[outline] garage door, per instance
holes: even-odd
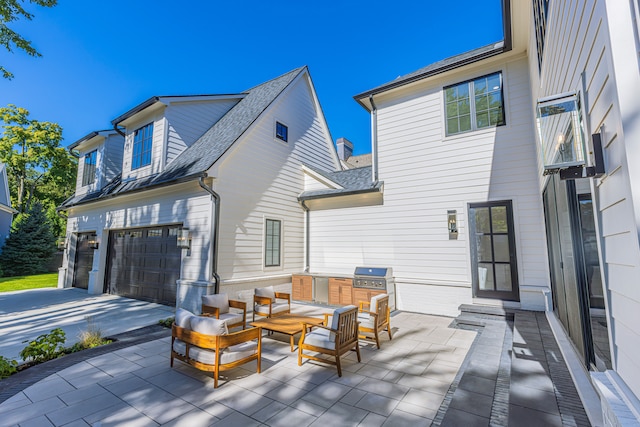
[[[160,226],[158,227],[110,231],[109,243],[107,277],[105,287],[105,292],[122,296],[169,305],[175,305],[176,299],[177,281],[180,275],[181,249],[177,247],[177,232],[180,226]]]
[[[78,288],[87,289],[89,280],[89,272],[91,271],[93,264],[94,249],[88,245],[90,236],[94,235],[94,233],[79,233],[77,236],[76,252],[75,257],[73,286]]]

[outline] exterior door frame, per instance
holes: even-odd
[[[513,219],[513,209],[511,200],[502,200],[500,201],[492,201],[477,203],[469,203],[468,208],[472,277],[472,287],[474,297],[500,299],[504,300],[519,301],[519,288],[516,247],[515,230]],[[504,206],[506,210],[508,245],[509,243],[509,261],[512,291],[504,291],[480,289],[479,283],[478,256],[478,251],[475,215],[475,209],[480,208],[488,208],[497,207]],[[496,262],[492,238],[492,263],[495,267]],[[491,224],[491,236],[498,235],[503,235],[506,233],[500,232],[493,233],[493,227]],[[504,264],[507,262],[498,262],[498,264]]]

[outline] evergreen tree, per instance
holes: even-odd
[[[16,276],[36,274],[46,272],[47,265],[56,249],[55,244],[55,238],[51,230],[41,204],[35,202],[28,212],[17,216],[13,223],[11,232],[0,254],[0,267],[5,276]]]

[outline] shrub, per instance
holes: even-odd
[[[5,358],[4,356],[0,356],[0,379],[4,379],[17,372],[17,368],[18,364],[16,360],[10,359]]]
[[[158,323],[162,326],[167,328],[171,328],[171,327],[174,322],[174,318],[172,317],[169,318],[160,320]]]
[[[29,359],[35,363],[39,363],[54,359],[60,356],[64,353],[65,332],[59,328],[55,328],[48,334],[42,334],[28,344],[20,353],[20,355],[25,361]]]

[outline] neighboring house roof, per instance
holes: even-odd
[[[364,102],[369,96],[377,94],[420,80],[460,67],[467,65],[492,56],[497,55],[510,50],[510,46],[508,46],[503,42],[498,42],[441,60],[408,74],[399,77],[394,80],[354,96],[355,100],[368,110],[371,109]]]
[[[344,161],[346,167],[351,169],[355,168],[359,168],[372,165],[372,153],[359,155],[351,156]]]
[[[379,191],[382,186],[381,182],[372,183],[372,172],[370,167],[363,167],[334,172],[328,172],[306,165],[305,167],[333,182],[341,186],[343,188],[316,190],[303,192],[299,197],[299,200],[305,200],[342,195]]]
[[[160,173],[151,176],[129,181],[122,181],[121,175],[117,177],[99,191],[81,196],[73,196],[61,204],[62,209],[103,198],[156,186],[171,184],[203,176],[208,169],[215,164],[234,143],[255,121],[298,75],[305,71],[307,67],[300,67],[281,76],[254,87],[242,93],[246,95],[193,144],[184,151]],[[140,111],[140,105],[112,122],[116,124],[124,120],[129,116]],[[156,96],[142,104],[154,104]]]

